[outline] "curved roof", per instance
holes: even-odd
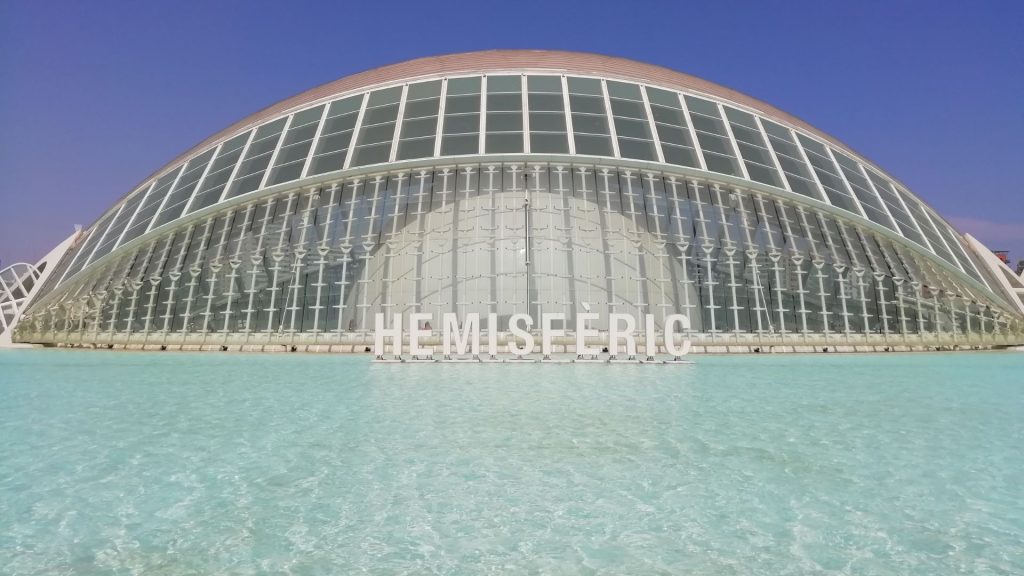
[[[175,164],[192,156],[215,142],[288,111],[334,95],[400,80],[446,74],[482,72],[500,69],[524,69],[578,73],[658,84],[668,88],[700,92],[752,108],[766,115],[789,123],[863,158],[852,149],[833,137],[802,120],[769,104],[728,87],[668,68],[624,58],[590,53],[549,50],[515,50],[499,49],[417,58],[364,71],[326,83],[271,105],[234,123],[210,136],[165,164],[140,182],[144,182]]]
[[[613,159],[655,169],[688,170],[727,182],[731,181],[838,212],[912,245],[983,287],[987,283],[961,237],[933,210],[891,176],[831,136],[782,110],[732,89],[664,67],[616,57],[584,53],[537,50],[492,50],[421,58],[372,69],[329,82],[258,111],[212,135],[164,165],[132,189],[96,220],[58,283],[155,231],[218,204],[287,185],[381,168],[401,160],[421,161],[512,155]],[[466,122],[452,122],[453,132],[447,132],[449,122],[477,112],[445,107],[442,98],[460,98],[473,92],[447,92],[450,81],[459,81],[461,91],[472,77],[487,79],[508,74],[563,76],[559,89],[537,85],[537,95],[557,94],[564,100],[555,109],[549,100],[526,98],[526,92],[534,93],[528,82],[519,86],[525,95],[512,111],[524,115],[518,128],[485,130],[487,113],[503,113],[506,100],[484,98],[475,128],[466,132]],[[437,99],[434,110],[404,117],[405,103]],[[490,147],[492,134],[518,137],[522,146]],[[414,123],[421,128],[429,117],[436,130],[404,136],[404,129]],[[436,82],[437,93],[412,95],[412,89]],[[480,145],[445,148],[444,137]],[[417,141],[415,154],[397,153],[409,141]],[[538,124],[526,123],[535,111],[542,119]],[[584,82],[601,81],[596,93]],[[584,120],[579,126],[569,121],[579,113]],[[607,141],[605,146],[593,146],[594,137]],[[374,151],[355,161],[360,149]],[[605,99],[595,107],[583,99]],[[429,136],[434,148],[419,146]],[[553,133],[565,144],[552,146]],[[538,145],[525,144],[539,133]],[[493,94],[508,93],[504,83]],[[581,98],[578,111],[572,95]]]

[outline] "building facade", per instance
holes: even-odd
[[[568,329],[583,310],[664,318],[677,312],[690,317],[689,337],[698,345],[987,345],[1019,342],[1024,306],[961,234],[900,182],[828,135],[764,103],[711,83],[667,69],[617,58],[563,52],[493,51],[420,59],[357,74],[283,101],[218,133],[157,171],[100,217],[56,266],[16,329],[16,341],[154,348],[260,349],[283,346],[362,351],[371,340],[375,316],[418,312],[495,315],[498,325],[481,328],[504,333],[513,314],[562,313]]]

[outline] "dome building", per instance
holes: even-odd
[[[432,313],[434,335],[445,312],[492,319],[480,328],[504,334],[513,315],[559,313],[568,335],[583,310],[598,312],[593,328],[606,332],[610,313],[651,316],[660,328],[672,313],[689,317],[688,336],[699,349],[745,351],[764,346],[871,349],[896,346],[998,345],[1021,342],[1024,309],[1016,289],[970,237],[965,237],[899,181],[834,138],[769,105],[721,86],[664,68],[613,57],[550,51],[490,51],[418,59],[356,74],[287,99],[224,129],[162,167],[121,199],[81,234],[42,283],[14,333],[15,342],[156,349],[309,350],[361,351],[372,342],[376,314]]]

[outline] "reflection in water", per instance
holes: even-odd
[[[64,351],[14,351],[0,354],[0,470],[0,563],[10,575],[48,572],[291,573],[721,573],[801,574],[829,572],[874,574],[1021,573],[1024,531],[1019,448],[1024,392],[1017,382],[1024,356],[1002,354],[697,357],[693,366],[573,365],[374,365],[367,356],[141,354]]]

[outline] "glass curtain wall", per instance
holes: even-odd
[[[1006,319],[984,297],[927,258],[852,221],[759,193],[677,175],[606,166],[530,163],[473,163],[354,178],[312,188],[291,190],[212,214],[156,237],[104,265],[79,286],[26,321],[32,330],[59,338],[141,342],[266,340],[294,335],[340,338],[372,331],[375,313],[433,312],[435,332],[444,312],[496,314],[502,332],[513,314],[563,313],[570,329],[578,312],[589,310],[602,315],[595,327],[606,330],[607,313],[652,314],[659,329],[668,314],[688,314],[693,334],[724,337],[733,334],[828,336],[925,334],[936,335],[991,334],[1007,330]]]

